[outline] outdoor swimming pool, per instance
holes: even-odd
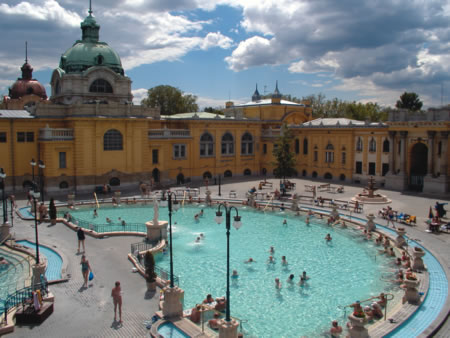
[[[0,265],[0,299],[5,300],[9,294],[13,293],[17,290],[25,287],[26,280],[30,275],[30,268],[29,261],[25,258],[19,255],[13,253],[0,247],[0,256],[4,257],[9,263],[8,265]],[[3,313],[3,300],[0,303],[0,313]]]
[[[331,320],[338,319],[342,325],[344,312],[338,308],[383,292],[393,292],[392,286],[380,277],[395,269],[388,259],[378,253],[377,248],[370,242],[364,241],[358,231],[330,228],[324,224],[324,220],[312,219],[311,226],[305,226],[303,217],[291,217],[283,213],[265,213],[240,209],[243,226],[237,231],[232,228],[230,240],[230,267],[239,271],[239,278],[231,280],[231,315],[244,321],[243,327],[250,335],[259,337],[278,336],[317,336],[329,328]],[[203,208],[205,213],[197,223],[193,216],[200,211],[201,206],[183,208],[173,214],[174,272],[180,279],[180,285],[185,291],[185,309],[202,302],[208,292],[217,297],[225,295],[226,287],[226,230],[224,224],[219,225],[214,222],[216,208]],[[116,220],[120,217],[128,222],[144,222],[153,219],[153,207],[98,209],[99,218],[92,217],[92,209],[70,211],[74,218],[94,223],[98,220],[104,223],[106,216]],[[310,277],[306,287],[297,286],[299,275],[304,269]],[[160,254],[157,258],[157,264],[168,270],[169,256]],[[275,249],[276,264],[266,264],[271,244]],[[283,286],[279,292],[274,288],[274,280],[278,276]],[[168,219],[167,208],[159,208],[160,219]],[[285,282],[290,274],[295,274],[295,284],[291,285]],[[328,245],[323,238],[329,232],[334,240]],[[281,263],[281,255],[286,255],[289,264],[285,267]],[[195,239],[202,232],[206,238],[199,243],[195,243]],[[250,256],[257,262],[250,264],[244,263]],[[287,219],[288,226],[282,226],[283,218]]]
[[[46,246],[39,245],[39,252],[46,257],[47,261],[47,266],[45,274],[48,281],[58,280],[62,278],[61,272],[62,266],[62,259],[60,255],[55,251],[51,249]],[[21,240],[16,243],[30,248],[35,249],[35,243],[25,240]]]

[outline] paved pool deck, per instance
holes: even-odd
[[[77,238],[75,233],[61,223],[54,226],[45,223],[39,226],[39,234],[40,242],[58,251],[68,260],[66,273],[70,276],[69,282],[53,285],[49,287],[55,296],[55,311],[42,325],[17,327],[11,337],[147,337],[149,332],[144,326],[158,308],[159,290],[154,294],[147,294],[144,278],[132,271],[132,266],[126,257],[130,250],[130,244],[141,241],[142,237],[127,236],[98,239],[86,237],[86,255],[92,267],[95,277],[86,290],[81,289],[82,279],[79,262],[81,258],[77,253]],[[450,196],[431,196],[419,193],[403,193],[380,189],[376,192],[387,195],[392,201],[389,205],[396,210],[417,216],[417,226],[406,228],[408,237],[415,240],[432,252],[439,261],[450,281],[450,234],[445,233],[433,234],[425,231],[429,207],[434,205],[436,200],[449,203],[445,208],[450,211]],[[221,187],[221,198],[228,198],[231,190],[236,191],[237,199],[244,199],[247,191],[254,186],[258,188],[259,178],[246,181],[242,179],[225,180]],[[116,280],[120,280],[123,292],[123,325],[118,325],[113,320],[113,306],[110,294]],[[33,222],[20,220],[16,216],[12,230],[16,238],[34,240]],[[348,200],[363,189],[359,186],[346,185],[343,193],[317,192],[317,196],[344,200]],[[435,323],[420,336],[427,337],[442,322],[447,318],[450,308],[450,302],[448,298]],[[305,191],[304,185],[318,185],[326,182],[297,179],[290,179],[297,184],[295,192],[302,195],[312,195]],[[447,320],[434,337],[450,337],[450,324]],[[373,205],[365,204],[363,214],[357,215],[362,217],[371,212],[375,214],[384,205]],[[121,190],[123,196],[138,196],[138,187],[133,191]],[[213,199],[218,197],[218,185],[209,185]],[[273,183],[273,189],[263,189],[269,193],[279,185],[279,179],[267,179]],[[25,206],[26,200],[18,200],[19,207]],[[89,195],[79,195],[76,199],[88,199]],[[206,187],[200,187],[201,195],[203,199]],[[385,220],[377,218],[377,223],[386,224]],[[67,200],[64,196],[56,199],[63,201]],[[160,219],[164,219],[168,215],[160,215]]]

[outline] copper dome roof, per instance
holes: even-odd
[[[47,99],[46,91],[44,86],[37,80],[32,78],[32,73],[33,69],[29,63],[25,62],[21,68],[22,72],[22,78],[18,78],[18,79],[9,90],[9,97],[12,99],[18,99],[24,96],[33,94],[38,96],[43,99]]]

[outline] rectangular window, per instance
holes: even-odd
[[[173,157],[176,159],[182,159],[186,158],[186,145],[184,144],[177,144],[173,145]]]
[[[369,162],[369,167],[368,174],[373,176],[377,173],[375,173],[376,169],[376,163],[374,162]]]
[[[326,153],[325,151],[325,162],[328,163],[333,163],[334,161],[334,152],[327,151]]]
[[[437,156],[440,157],[441,157],[442,151],[442,143],[441,140],[438,144]]]
[[[356,174],[362,174],[362,162],[360,161],[356,161],[355,166],[355,170]]]
[[[267,154],[267,144],[264,143],[263,146],[263,154]]]
[[[314,161],[317,162],[318,160],[318,151],[314,151]]]
[[[398,153],[400,156],[401,152],[401,141],[402,143],[401,139],[398,143]]]
[[[153,149],[152,152],[152,164],[158,164],[159,160],[158,162],[158,149]]]
[[[17,132],[17,142],[25,142],[25,132]]]
[[[278,150],[278,146],[280,146],[278,144],[274,144],[273,146],[273,150],[274,152]]]
[[[384,176],[388,173],[389,169],[389,164],[387,163],[383,163],[382,166],[382,176]]]
[[[7,133],[5,132],[0,132],[0,143],[6,143],[7,141]]]
[[[341,160],[342,164],[345,164],[346,162],[346,152],[342,152],[342,155]]]
[[[66,152],[59,152],[59,168],[61,169],[63,169],[67,168],[66,159]]]
[[[26,135],[26,142],[34,142],[34,133],[32,132],[27,132]]]

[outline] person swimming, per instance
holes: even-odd
[[[201,239],[199,236],[198,236],[195,241],[197,243],[199,243]]]
[[[287,280],[287,283],[292,284],[293,284],[294,280],[294,274],[290,274],[290,275]]]
[[[238,271],[237,270],[233,270],[232,273],[231,278],[238,278],[239,276]]]
[[[276,278],[275,279],[275,288],[279,290],[280,289],[282,288],[282,284],[279,279],[278,277]]]
[[[269,257],[267,261],[268,264],[275,264],[275,260],[273,256],[269,256]]]
[[[328,233],[325,238],[326,241],[329,242],[333,239],[332,238],[330,234]]]
[[[284,265],[288,265],[288,263],[286,257],[287,256],[282,256],[282,259],[281,264]]]
[[[287,220],[285,218],[283,221],[283,225],[287,225]]]
[[[244,261],[244,263],[252,263],[256,262],[256,260],[255,262],[251,256],[248,260]]]

